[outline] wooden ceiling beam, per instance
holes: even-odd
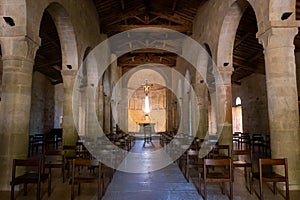
[[[190,32],[192,31],[192,27],[185,26],[181,25],[113,25],[103,28],[108,32],[121,32],[130,30],[138,28],[150,28],[148,29],[155,28],[164,28],[169,29],[180,32]]]
[[[113,16],[109,16],[109,18],[102,18],[102,19],[100,23],[105,25],[108,26],[112,25],[117,23],[129,19],[127,18],[132,18],[136,16],[144,13],[145,11],[145,7],[140,7],[133,10],[133,9],[128,10],[124,12],[115,12],[119,14]]]
[[[173,0],[172,9],[173,13],[174,13],[176,9],[177,3],[178,0]]]
[[[246,34],[242,36],[242,38],[235,43],[234,48],[234,49],[238,48],[241,44],[243,42],[252,34],[251,32],[247,32]]]
[[[121,0],[121,7],[123,11],[125,9],[125,5],[124,0]]]
[[[179,15],[175,14],[169,14],[165,12],[159,11],[150,11],[150,15],[151,14],[158,16],[160,18],[168,20],[175,23],[187,26],[192,26],[192,23],[191,22],[180,17]]]

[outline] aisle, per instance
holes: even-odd
[[[188,183],[179,169],[177,164],[172,163],[168,166],[162,169],[153,172],[143,173],[128,173],[117,171],[114,176],[113,180],[109,186],[103,199],[108,200],[116,199],[119,200],[136,200],[156,200],[163,199],[161,200],[192,199],[203,199],[199,196],[195,187],[192,183]],[[135,145],[133,149],[134,152],[147,152],[157,150],[160,146],[158,141],[153,141],[152,144],[148,143],[144,144],[142,140],[138,140]],[[147,163],[147,159],[141,158],[141,161],[145,162],[145,166],[149,166],[150,163]]]

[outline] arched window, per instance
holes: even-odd
[[[236,106],[232,108],[232,123],[233,133],[238,132],[243,132],[242,117],[242,109],[241,98],[239,97],[236,98],[236,102],[235,104]]]
[[[241,106],[241,99],[242,98],[238,97],[236,99],[236,106]]]

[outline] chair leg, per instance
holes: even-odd
[[[51,168],[49,169],[50,171],[49,170],[48,184],[48,198],[50,196],[51,192],[51,185],[52,177],[51,172]]]
[[[12,182],[11,187],[11,193],[10,200],[14,200],[14,184]]]
[[[187,165],[186,170],[186,179],[188,183],[189,181],[189,167]]]
[[[263,183],[261,179],[260,180],[260,185],[259,183],[260,187],[260,199],[262,200],[263,198]]]
[[[28,195],[27,194],[27,183],[25,183],[24,186],[24,196]]]
[[[63,183],[65,182],[65,170],[63,165],[62,169]]]
[[[78,197],[80,194],[80,190],[81,186],[80,188],[80,182],[78,182]]]
[[[290,199],[289,192],[289,184],[287,180],[286,183],[286,200],[289,200]]]
[[[72,181],[71,190],[71,200],[75,199],[74,198],[74,180],[70,180]]]
[[[221,191],[224,196],[225,193],[225,185],[223,181],[221,184]]]
[[[273,182],[273,193],[276,194],[277,194],[276,182]]]
[[[252,176],[252,172],[249,172],[249,184],[250,190],[250,194],[252,194],[253,180]]]
[[[230,200],[233,200],[233,182],[230,182]]]
[[[37,200],[40,200],[40,194],[41,186],[40,181],[37,185]]]
[[[207,198],[207,186],[205,181],[204,183],[204,200],[208,199]]]

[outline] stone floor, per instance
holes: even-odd
[[[103,198],[105,200],[182,200],[197,200],[202,198],[198,193],[198,180],[196,177],[187,182],[176,163],[173,163],[162,169],[153,172],[145,173],[127,173],[119,171],[116,172]],[[42,188],[42,200],[59,200],[70,199],[71,187],[68,182],[62,183],[62,180],[60,171],[54,169],[54,176],[52,184],[52,193],[50,197],[47,196],[47,183],[43,183]],[[258,198],[255,192],[251,195],[246,188],[242,170],[236,168],[235,173],[235,180],[233,185],[234,200],[253,200]],[[82,184],[80,197],[76,195],[76,200],[92,200],[96,199],[97,189],[95,185],[87,184]],[[221,190],[218,184],[208,184],[208,200],[216,200],[229,199],[226,195],[221,195]],[[153,141],[153,145],[147,145],[143,147],[143,141],[138,141],[132,151],[144,152],[151,151],[160,148],[158,141]],[[35,200],[36,188],[34,185],[28,188],[28,195],[24,197],[22,192],[15,192],[16,199],[25,200]],[[284,199],[280,194],[276,195],[273,194],[268,186],[264,184],[264,193],[265,199],[279,200]],[[290,191],[291,200],[296,200],[300,199],[300,191]],[[9,192],[0,192],[0,200],[4,200],[9,199]],[[254,181],[254,190],[258,192],[258,182]]]

